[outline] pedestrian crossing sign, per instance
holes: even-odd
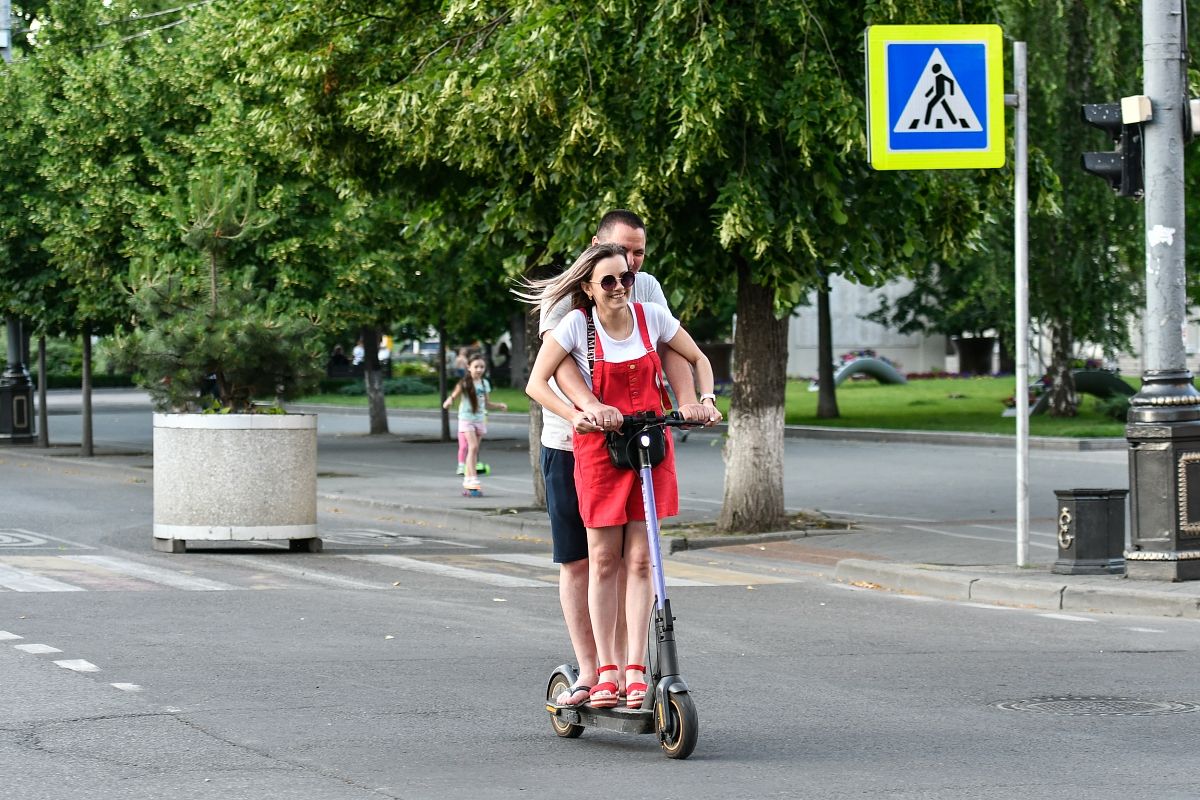
[[[871,166],[880,170],[988,168],[1003,167],[1005,160],[1002,30],[997,25],[878,25],[867,27],[865,44],[867,67],[868,150]]]

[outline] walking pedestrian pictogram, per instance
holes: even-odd
[[[1001,36],[999,26],[871,26],[867,31],[868,101],[868,142],[871,164],[877,169],[937,169],[1003,166],[1005,157],[1002,80]]]
[[[958,83],[940,51],[935,48],[923,73],[917,83],[894,128],[894,133],[941,130],[978,132],[982,130],[979,120],[963,92],[958,89]]]

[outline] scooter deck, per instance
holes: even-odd
[[[610,708],[594,708],[588,705],[569,706],[546,703],[545,708],[551,714],[571,724],[587,727],[597,727],[626,733],[647,734],[655,732],[653,709],[630,709],[622,707]]]

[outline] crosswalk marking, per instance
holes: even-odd
[[[548,553],[469,553],[457,552],[408,556],[386,553],[344,553],[297,557],[273,552],[260,554],[196,553],[184,559],[163,559],[162,563],[178,564],[182,568],[173,568],[137,559],[94,554],[0,556],[0,592],[157,591],[163,590],[206,591],[287,590],[317,584],[342,589],[383,591],[397,582],[397,570],[504,588],[557,588],[560,570]],[[795,582],[794,578],[729,569],[723,566],[697,564],[687,560],[665,560],[668,587],[712,587]],[[351,563],[374,565],[374,570],[362,576],[362,568],[350,568]],[[0,641],[21,638],[0,630]],[[196,573],[219,571],[219,578]]]
[[[403,556],[387,554],[342,555],[344,558],[446,577],[454,577],[488,585],[510,588],[543,588],[556,585],[556,582],[530,579],[504,574],[490,573],[449,564],[427,561]]]
[[[18,592],[63,592],[84,591],[81,587],[65,583],[0,563],[0,586]]]
[[[536,567],[542,567],[557,572],[558,566],[553,560],[551,556],[519,553],[510,553],[508,554],[492,554],[485,557],[493,560],[502,561],[510,563]],[[672,563],[665,565],[667,587],[684,586],[711,586],[715,584],[674,576],[676,564]]]
[[[23,637],[6,631],[0,631],[0,641],[13,641],[23,639]]]
[[[59,649],[45,644],[21,644],[19,645],[14,645],[14,648],[23,652],[30,654],[46,654],[63,652]]]
[[[193,591],[218,591],[236,589],[232,585],[135,562],[104,556],[84,555],[80,556],[63,556],[65,560],[102,567],[108,570],[172,588]]]

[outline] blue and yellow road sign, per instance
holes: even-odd
[[[1005,158],[1002,32],[998,25],[877,25],[866,28],[868,143],[870,164],[878,170],[986,168],[1003,167]]]

